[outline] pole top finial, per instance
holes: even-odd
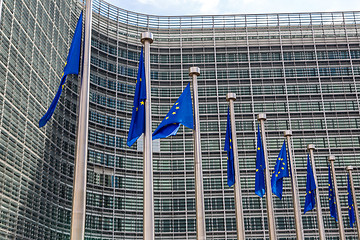
[[[310,150],[315,150],[315,145],[313,144],[308,144],[307,149]]]
[[[263,120],[265,121],[266,119],[266,114],[264,113],[259,113],[257,117],[258,121]]]
[[[288,136],[292,136],[292,130],[285,130],[284,132],[284,136],[287,137]]]
[[[141,43],[145,44],[143,43],[147,40],[151,43],[149,44],[153,43],[153,34],[150,32],[145,32],[141,33]]]
[[[189,76],[191,76],[195,74],[195,75],[199,76],[200,74],[200,68],[198,67],[190,67],[189,70]]]
[[[229,102],[231,100],[235,101],[236,99],[236,94],[234,93],[228,93],[226,96],[226,100]]]
[[[330,162],[334,162],[335,160],[335,156],[333,155],[329,155],[328,160]]]
[[[352,166],[348,166],[347,165],[346,170],[350,172],[351,171],[355,168]]]

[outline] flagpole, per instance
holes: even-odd
[[[337,183],[336,178],[335,169],[334,165],[335,157],[334,155],[330,155],[328,158],[329,163],[330,161],[332,175],[333,179],[334,188],[335,194],[335,198],[337,211],[338,221],[339,228],[340,240],[346,240],[345,235],[344,227],[343,222],[341,211],[341,206],[338,193]]]
[[[154,211],[153,182],[153,173],[152,150],[152,130],[151,107],[151,91],[150,58],[150,45],[153,41],[153,34],[150,32],[143,32],[141,35],[141,41],[144,45],[144,63],[145,67],[146,89],[145,114],[145,131],[144,136],[143,159],[143,214],[143,240],[152,240],[155,238],[154,229]]]
[[[288,150],[290,167],[291,175],[292,195],[293,200],[294,212],[295,221],[296,231],[297,240],[305,239],[304,238],[303,233],[302,229],[303,229],[302,225],[300,209],[299,196],[297,189],[298,189],[296,182],[295,167],[293,161],[292,154],[291,141],[290,137],[292,136],[292,131],[290,130],[285,130],[284,133],[284,137],[286,137],[287,141]]]
[[[195,190],[196,212],[196,224],[197,240],[205,240],[206,238],[205,218],[203,186],[202,167],[201,147],[200,136],[199,110],[198,97],[198,89],[197,78],[200,74],[200,68],[196,67],[189,67],[189,76],[191,76],[193,81],[193,92],[194,114],[194,128],[193,132],[194,140],[194,159],[195,181]]]
[[[2,8],[3,4],[3,0],[0,0],[0,22],[1,22]]]
[[[226,95],[226,99],[229,103],[230,110],[231,128],[232,140],[233,146],[234,162],[235,182],[234,191],[235,203],[235,207],[237,226],[237,240],[241,240],[245,239],[245,230],[243,220],[243,208],[242,204],[241,185],[239,172],[240,172],[238,157],[238,152],[236,132],[235,116],[234,109],[234,102],[236,99],[236,94],[234,93],[229,93]]]
[[[73,195],[71,230],[70,240],[82,240],[85,236],[85,226],[86,204],[86,189],[87,167],[88,139],[88,129],[89,107],[90,70],[91,45],[92,17],[92,0],[86,0],[86,11],[85,24],[84,39],[83,64],[81,78],[81,84],[79,106],[79,112],[78,123],[76,159],[74,172]]]
[[[314,153],[315,145],[313,144],[309,144],[307,147],[310,153],[310,156],[313,174],[315,182],[315,184],[317,187],[316,192],[315,190],[316,198],[316,208],[318,224],[319,235],[319,239],[321,240],[325,240],[325,232],[323,219],[322,214],[320,197],[319,193],[319,189],[317,181],[316,170],[314,157]]]
[[[357,230],[358,238],[360,240],[360,227],[359,212],[357,203],[356,199],[355,190],[353,179],[352,173],[353,167],[351,166],[347,166],[346,169],[347,170],[349,174],[349,178],[351,187],[353,202],[355,214]]]
[[[272,193],[271,189],[270,170],[268,160],[267,145],[266,141],[265,128],[264,122],[266,121],[266,114],[264,113],[260,113],[257,118],[260,122],[262,141],[263,141],[264,157],[266,169],[265,169],[266,191],[267,214],[268,218],[269,239],[272,240],[276,240],[276,229],[274,215],[273,208]]]

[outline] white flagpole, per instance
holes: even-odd
[[[315,165],[314,154],[315,145],[313,144],[309,144],[307,147],[310,153],[310,158],[312,167],[313,175],[315,180],[315,184],[317,188],[315,192],[316,194],[316,208],[318,224],[319,235],[319,239],[321,240],[325,240],[325,232],[323,219],[322,215],[321,204],[320,200],[319,189],[317,181],[316,169]]]
[[[205,218],[204,201],[203,185],[202,168],[201,146],[200,135],[199,113],[198,94],[198,89],[197,78],[200,74],[200,68],[196,67],[189,67],[189,74],[192,78],[193,82],[193,88],[194,122],[194,128],[193,132],[194,140],[194,160],[195,182],[195,190],[196,212],[196,222],[197,240],[205,240],[206,238]]]
[[[298,189],[297,184],[294,165],[292,155],[291,141],[290,137],[292,136],[292,132],[291,130],[287,130],[283,132],[285,137],[286,137],[289,157],[289,161],[291,173],[292,196],[293,200],[294,212],[295,220],[296,232],[297,240],[305,239],[304,238],[303,233],[302,229],[303,229],[302,225],[300,209],[299,196],[297,189]]]
[[[229,103],[230,111],[231,127],[232,141],[233,145],[233,149],[231,149],[233,152],[234,158],[234,162],[235,182],[234,187],[235,209],[236,215],[237,235],[237,239],[240,240],[244,240],[245,238],[245,230],[244,225],[242,200],[241,187],[239,172],[240,171],[238,157],[238,152],[236,132],[235,116],[234,109],[234,102],[236,99],[236,94],[234,93],[229,93],[226,95],[226,99]]]
[[[143,176],[143,231],[143,240],[152,240],[155,238],[154,227],[154,212],[153,181],[153,173],[152,150],[152,130],[151,107],[151,91],[150,58],[150,45],[153,41],[153,37],[152,33],[148,32],[143,32],[141,35],[141,41],[144,45],[144,57],[146,85],[146,96],[147,98],[145,102],[145,130],[144,137]]]
[[[329,163],[330,161],[333,182],[335,194],[336,205],[338,221],[339,228],[339,232],[340,240],[346,240],[343,222],[341,211],[341,206],[339,198],[337,185],[336,176],[334,165],[335,157],[334,155],[330,155],[328,158]]]
[[[276,234],[276,230],[274,214],[273,207],[272,197],[271,184],[270,175],[270,171],[267,152],[267,145],[266,140],[265,127],[264,123],[266,119],[266,114],[264,113],[260,113],[257,118],[260,122],[262,139],[264,151],[264,158],[266,167],[265,172],[266,192],[267,214],[268,219],[269,239],[271,240],[275,240],[277,239]]]
[[[352,173],[353,167],[351,166],[347,166],[346,169],[347,170],[349,174],[349,178],[350,182],[352,195],[355,215],[356,223],[357,228],[358,240],[360,240],[360,227],[359,212],[356,197],[355,190]]]
[[[83,59],[83,64],[81,78],[81,85],[79,105],[78,131],[77,134],[77,145],[75,168],[74,172],[73,195],[71,230],[71,240],[82,240],[85,236],[85,225],[86,203],[86,190],[87,168],[88,138],[88,129],[89,107],[90,70],[91,45],[92,11],[92,0],[86,0],[86,9],[84,42]]]

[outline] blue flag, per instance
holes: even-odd
[[[312,167],[310,161],[309,156],[308,154],[307,169],[307,173],[306,192],[305,203],[304,210],[304,214],[308,211],[309,211],[315,208],[315,192],[316,188],[315,179],[313,173]]]
[[[52,116],[54,112],[65,84],[66,79],[67,75],[72,74],[79,74],[80,56],[82,36],[82,12],[78,20],[77,24],[72,41],[63,72],[59,88],[49,108],[45,114],[40,120],[39,122],[39,126],[40,128],[44,126],[50,119]]]
[[[145,110],[146,92],[146,88],[145,71],[143,55],[143,49],[142,47],[139,62],[138,71],[133,104],[132,117],[128,135],[127,144],[130,148],[136,141],[145,131]]]
[[[181,124],[187,127],[192,129],[194,128],[193,119],[193,112],[191,96],[190,87],[190,82],[187,86],[183,92],[160,124],[157,128],[152,135],[153,140],[161,138],[165,138],[169,136],[175,136],[179,129]]]
[[[329,187],[329,205],[331,217],[335,218],[336,221],[338,221],[336,207],[335,194],[333,189],[332,180],[330,169],[330,165],[329,167],[328,183]]]
[[[354,207],[353,202],[352,192],[351,190],[349,176],[348,177],[348,207],[349,219],[350,227],[353,228],[353,225],[355,221]]]
[[[261,197],[263,197],[265,193],[265,184],[264,169],[266,168],[265,166],[264,151],[259,127],[258,125],[257,142],[257,147],[256,164],[255,183],[255,194],[256,194]]]
[[[281,199],[282,198],[283,188],[283,178],[285,177],[289,177],[288,165],[287,156],[287,152],[286,148],[285,139],[280,152],[281,153],[279,153],[271,180],[272,192]]]
[[[229,108],[228,107],[227,126],[225,140],[224,150],[227,151],[227,182],[229,187],[230,187],[235,183],[235,179],[234,160],[233,145],[232,140],[231,125]]]

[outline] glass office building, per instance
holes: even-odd
[[[142,239],[143,196],[142,167],[142,139],[129,148],[126,144],[134,95],[138,61],[141,49],[140,34],[145,31],[152,31],[155,40],[151,45],[151,73],[153,130],[160,123],[189,81],[188,68],[196,65],[202,70],[199,79],[200,122],[207,239],[236,239],[236,228],[233,189],[227,186],[226,159],[224,147],[227,107],[225,95],[230,92],[238,94],[235,104],[237,137],[246,239],[264,239],[268,237],[266,203],[254,193],[257,119],[257,113],[267,113],[266,129],[270,165],[272,169],[284,139],[283,130],[293,130],[292,144],[301,205],[303,210],[305,195],[307,154],[306,145],[316,144],[315,159],[327,239],[339,239],[337,223],[330,216],[328,204],[328,156],[334,153],[342,212],[347,238],[356,239],[356,228],[350,228],[347,210],[347,184],[345,166],[355,165],[354,177],[355,189],[360,190],[358,173],[360,148],[359,114],[360,108],[360,12],[226,15],[220,16],[155,16],[132,12],[111,5],[101,0],[93,0],[91,71],[86,227],[86,239]],[[57,89],[78,16],[82,8],[82,1],[70,0],[5,0],[2,5],[0,27],[0,239],[69,239],[78,103],[79,77],[69,77],[55,114],[45,127],[38,129],[38,121],[50,104]],[[155,239],[196,239],[193,137],[192,130],[182,127],[176,136],[153,142],[155,230]],[[281,201],[273,196],[278,239],[296,239],[290,181],[285,179],[284,195]],[[314,210],[301,215],[305,239],[318,239],[316,214]]]

